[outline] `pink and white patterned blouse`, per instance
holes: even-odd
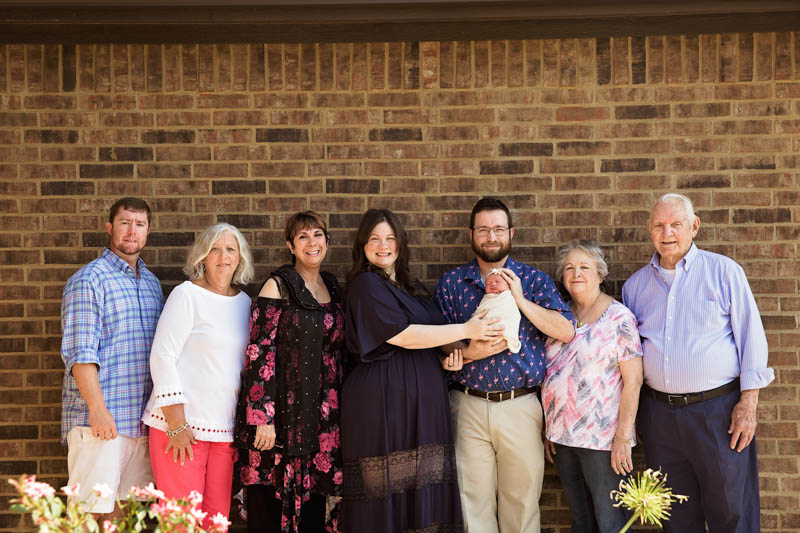
[[[616,429],[623,385],[619,363],[643,355],[636,319],[631,311],[615,299],[596,322],[578,328],[574,339],[567,344],[550,339],[546,345],[546,374],[542,389],[547,438],[553,442],[568,446],[600,450],[611,450]],[[631,428],[629,437],[635,446],[635,429]]]

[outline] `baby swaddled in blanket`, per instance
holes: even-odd
[[[503,336],[511,353],[518,353],[521,347],[521,343],[519,339],[519,329],[521,314],[510,291],[510,287],[500,274],[500,269],[492,269],[487,276],[485,281],[486,293],[475,312],[477,314],[488,309],[487,318],[500,318],[497,324],[504,327]]]

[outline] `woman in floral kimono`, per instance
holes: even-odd
[[[316,213],[308,211],[295,214],[287,222],[285,233],[287,245],[293,256],[293,265],[284,265],[269,276],[252,306],[249,342],[239,401],[235,439],[239,454],[234,473],[237,488],[242,488],[249,531],[288,533],[338,531],[338,503],[342,481],[339,422],[339,395],[342,376],[341,361],[344,322],[341,291],[334,275],[319,270],[326,253],[329,237],[324,220]]]

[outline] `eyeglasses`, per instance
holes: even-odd
[[[494,233],[498,237],[504,237],[507,233],[509,229],[508,227],[497,226],[492,228],[486,227],[482,227],[474,228],[474,233],[481,238],[488,237],[490,233]]]

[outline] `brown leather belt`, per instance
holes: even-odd
[[[736,391],[740,391],[740,381],[738,378],[726,384],[711,390],[696,393],[676,394],[671,394],[655,390],[645,384],[642,388],[642,392],[658,400],[663,401],[672,406],[686,406],[717,398]]]
[[[528,394],[535,393],[539,390],[538,386],[514,389],[509,391],[488,392],[480,391],[470,388],[458,383],[451,383],[450,388],[463,392],[466,394],[480,398],[488,401],[499,402],[520,397]]]

